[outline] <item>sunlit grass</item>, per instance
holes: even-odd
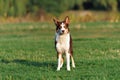
[[[91,22],[92,23],[80,23],[72,24],[70,25],[71,33],[73,38],[74,58],[75,56],[76,67],[75,69],[71,68],[71,72],[67,72],[66,67],[66,62],[63,66],[63,67],[60,72],[56,72],[57,63],[56,52],[54,48],[54,38],[55,28],[54,24],[46,23],[26,23],[6,24],[0,24],[0,80],[119,80],[120,78],[119,73],[120,75],[120,64],[119,66],[120,58],[120,28],[120,24],[118,23],[98,22],[95,23]]]

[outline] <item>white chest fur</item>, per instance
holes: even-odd
[[[67,34],[59,35],[57,32],[56,35],[56,43],[57,41],[56,46],[57,51],[61,53],[66,52],[70,51],[69,50],[70,44],[70,34],[69,33]]]

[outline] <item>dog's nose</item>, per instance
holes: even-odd
[[[64,33],[64,30],[61,31]]]

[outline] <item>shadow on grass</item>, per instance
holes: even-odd
[[[0,61],[1,62],[6,64],[11,63],[15,63],[24,65],[29,66],[42,67],[47,68],[51,68],[53,70],[57,69],[56,68],[57,63],[56,65],[55,62],[51,61],[52,62],[47,61],[49,62],[45,61],[47,62],[41,62],[31,61],[20,59],[15,59],[11,61],[3,59]]]

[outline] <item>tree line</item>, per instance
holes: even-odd
[[[119,11],[120,9],[120,0],[0,0],[0,16],[8,17],[9,16],[17,17],[20,16],[24,16],[28,14],[33,14],[33,15],[41,13],[43,11],[47,13],[56,14],[58,14],[68,10],[97,10],[112,11]]]

